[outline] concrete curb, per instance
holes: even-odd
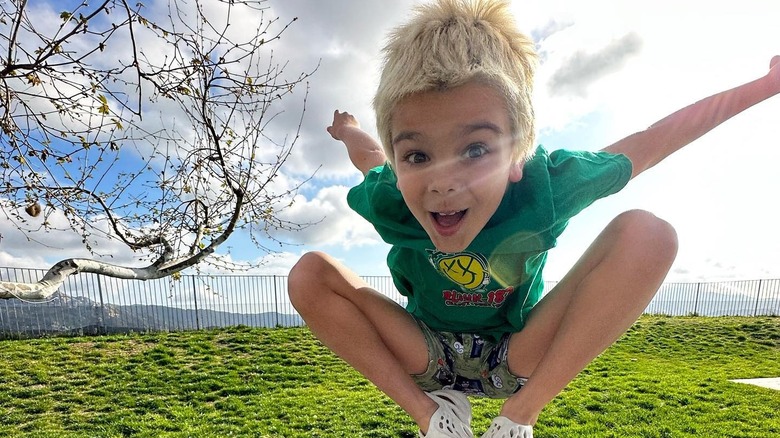
[[[740,379],[730,380],[733,382],[739,383],[750,384],[767,388],[778,390],[780,390],[780,377],[778,378],[767,378],[745,379]]]

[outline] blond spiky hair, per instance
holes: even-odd
[[[514,159],[523,160],[533,155],[535,130],[534,115],[531,100],[534,73],[537,57],[533,41],[517,29],[506,0],[437,0],[432,3],[418,6],[413,17],[405,24],[393,30],[384,49],[384,62],[379,86],[374,101],[379,136],[388,159],[394,164],[391,136],[391,121],[394,108],[401,99],[414,93],[432,90],[445,90],[476,80],[495,87],[505,97],[516,145]]]

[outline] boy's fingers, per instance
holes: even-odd
[[[770,62],[770,69],[772,68],[779,63],[780,63],[780,55],[774,55]]]

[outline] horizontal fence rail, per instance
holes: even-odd
[[[147,281],[123,280],[91,274],[80,274],[69,278],[56,294],[45,303],[31,303],[16,299],[0,300],[0,338],[20,338],[56,335],[76,335],[136,332],[195,330],[242,325],[254,327],[288,327],[305,325],[289,301],[287,294],[287,277],[276,275],[183,275],[178,279],[171,278]],[[687,283],[664,283],[645,310],[647,314],[718,316],[780,316],[780,279],[746,281]],[[34,282],[43,277],[45,269],[0,268],[0,281]],[[406,305],[406,300],[394,287],[391,277],[383,276],[362,277],[372,287],[402,305]],[[545,282],[545,294],[555,286],[556,282]]]

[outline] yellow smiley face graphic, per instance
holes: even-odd
[[[483,258],[471,253],[457,253],[459,254],[446,255],[442,254],[436,257],[435,264],[438,270],[446,277],[458,284],[470,290],[477,289],[486,285],[489,281],[489,277],[487,265]]]

